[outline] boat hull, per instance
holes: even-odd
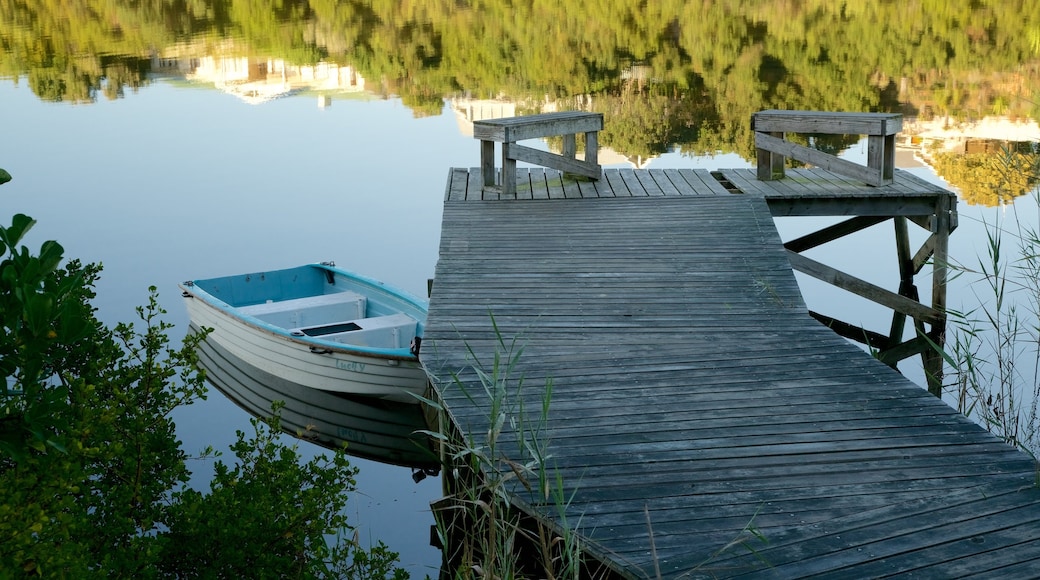
[[[280,379],[319,390],[354,394],[405,402],[418,402],[416,395],[424,394],[428,385],[428,379],[417,358],[407,347],[391,349],[364,348],[315,338],[272,325],[248,316],[242,316],[239,308],[216,299],[203,289],[204,280],[183,285],[186,306],[193,325],[212,329],[209,339],[246,364]],[[425,312],[421,312],[420,327],[425,318]],[[390,296],[392,300],[400,301],[400,296]],[[258,278],[257,273],[242,276]],[[266,278],[273,278],[273,273],[265,273]]]
[[[341,448],[345,443],[347,454],[385,463],[432,471],[439,467],[439,460],[428,438],[421,433],[428,427],[420,405],[405,404],[318,390],[274,376],[255,367],[235,356],[211,339],[201,342],[198,350],[200,367],[206,371],[206,380],[241,408],[256,417],[271,417],[273,403],[278,400],[285,404],[279,411],[281,428],[288,433],[331,449]]]

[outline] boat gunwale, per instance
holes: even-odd
[[[377,293],[401,300],[410,305],[416,310],[424,312],[428,311],[428,302],[412,294],[371,278],[322,263],[311,263],[293,268],[192,280],[179,284],[185,296],[199,299],[223,316],[238,321],[292,343],[305,347],[319,347],[331,352],[315,354],[343,354],[363,357],[406,362],[418,362],[418,357],[410,351],[410,347],[387,348],[383,347],[371,347],[327,340],[317,337],[295,335],[288,329],[264,321],[254,316],[241,312],[240,307],[232,305],[206,291],[198,283],[216,279],[276,273],[307,267],[312,267],[330,272],[366,287]],[[416,331],[415,336],[421,338],[425,325],[425,320],[419,320],[413,314],[402,310],[401,312],[416,320]]]

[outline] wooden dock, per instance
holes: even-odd
[[[930,305],[912,301],[913,291],[873,289],[798,260],[800,251],[883,219],[895,220],[897,240],[908,221],[938,232],[916,254],[899,241],[903,281],[921,271],[928,256],[945,257],[945,237],[955,224],[955,197],[899,170],[891,184],[872,188],[823,170],[791,170],[782,181],[757,181],[754,170],[606,170],[599,181],[574,180],[550,169],[519,170],[515,197],[484,190],[479,169],[454,169],[449,172],[440,251],[421,358],[457,429],[478,439],[489,430],[491,412],[475,368],[489,369],[502,338],[524,347],[512,378],[522,376],[524,408],[538,410],[547,380],[553,385],[551,409],[543,432],[554,469],[562,476],[568,525],[578,524],[589,554],[619,577],[875,577],[912,573],[921,577],[1040,577],[1040,492],[1034,460],[1001,442],[889,367],[894,360],[920,352],[920,341],[902,339],[901,320],[941,334],[945,273],[940,264],[933,275],[939,286]],[[893,358],[887,367],[810,316],[792,272],[795,265],[895,308],[891,335],[875,332]],[[773,215],[849,215],[842,226],[784,246],[774,226]],[[515,507],[554,526],[560,519],[555,505],[517,483],[511,497]],[[521,457],[508,420],[500,444],[506,455]],[[746,533],[749,524],[766,539],[764,543]],[[723,550],[735,537],[746,540]]]

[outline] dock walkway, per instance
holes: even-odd
[[[824,171],[800,170],[779,181],[757,182],[753,170],[606,170],[601,181],[574,181],[550,170],[524,170],[514,199],[482,191],[479,169],[453,169],[448,176],[440,252],[421,357],[458,430],[476,436],[488,432],[490,412],[474,366],[490,367],[501,337],[524,347],[513,376],[523,376],[525,408],[538,410],[547,380],[553,387],[549,420],[544,429],[552,464],[563,480],[568,523],[579,522],[589,553],[623,578],[728,576],[873,578],[912,572],[920,577],[1040,576],[1040,492],[1034,460],[1004,444],[918,386],[809,317],[772,216],[793,214],[888,215],[897,207],[928,215],[944,192],[898,170],[893,184],[869,189]],[[512,502],[523,511],[550,522],[558,521],[557,507],[517,485]],[[768,541],[764,543],[746,533],[749,524]],[[516,446],[508,426],[501,445]],[[728,543],[743,536],[744,542],[718,553]]]

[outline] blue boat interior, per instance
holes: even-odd
[[[286,270],[231,276],[195,281],[195,285],[215,298],[268,325],[286,330],[292,335],[313,337],[321,340],[382,349],[396,349],[408,347],[414,336],[421,336],[425,319],[425,308],[402,296],[398,296],[380,284],[317,266],[309,265]]]
[[[284,270],[221,277],[194,281],[196,285],[211,295],[233,307],[248,306],[273,301],[281,301],[302,298],[324,294],[329,291],[336,292],[335,285],[330,284],[326,275],[327,270],[308,265]]]

